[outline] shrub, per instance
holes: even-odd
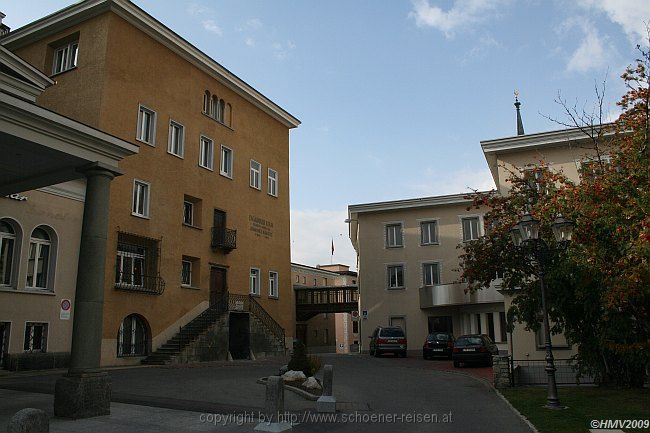
[[[308,377],[314,375],[321,369],[322,363],[320,358],[316,356],[308,356],[309,363],[310,369],[310,374],[305,373]]]
[[[288,364],[288,369],[295,371],[302,371],[306,376],[310,376],[309,375],[311,368],[306,348],[304,344],[299,342],[294,346],[294,350],[290,360]]]

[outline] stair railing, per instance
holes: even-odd
[[[253,314],[282,342],[283,348],[285,344],[285,333],[284,328],[277,323],[273,318],[257,301],[253,295],[249,295],[249,311]]]

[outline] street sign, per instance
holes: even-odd
[[[68,299],[62,299],[60,303],[60,320],[69,320],[71,315],[71,301]]]
[[[367,319],[368,319],[368,310],[363,310],[362,312],[362,316],[364,320]]]
[[[351,312],[352,321],[353,320],[355,321],[359,319],[359,312],[356,310],[355,310]]]

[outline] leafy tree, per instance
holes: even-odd
[[[509,321],[522,323],[529,330],[539,330],[541,303],[537,264],[528,260],[510,241],[509,230],[526,210],[542,222],[540,237],[551,246],[545,278],[548,310],[553,333],[563,332],[570,343],[578,346],[576,358],[579,374],[591,374],[598,382],[640,387],[649,361],[650,310],[650,198],[648,194],[650,183],[650,163],[648,155],[650,124],[650,79],[650,53],[638,47],[641,54],[635,67],[629,66],[622,76],[628,90],[619,103],[624,113],[612,124],[597,123],[603,116],[577,116],[577,111],[564,107],[572,122],[590,137],[594,158],[583,165],[581,181],[575,184],[561,173],[553,172],[541,161],[528,171],[510,173],[511,190],[506,197],[494,191],[484,194],[474,194],[474,206],[489,208],[484,218],[488,229],[486,236],[465,246],[459,266],[470,290],[486,289],[499,271],[503,276],[502,287],[515,293],[508,315]],[[567,249],[558,248],[549,225],[559,213],[575,222],[574,238]],[[598,94],[601,111],[602,115],[602,94]]]

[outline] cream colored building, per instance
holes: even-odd
[[[298,317],[296,323],[296,338],[306,344],[311,352],[326,352],[347,353],[356,351],[359,343],[358,324],[358,318],[353,318],[350,312],[331,312],[327,313],[319,313],[305,321]],[[302,291],[314,288],[320,289],[336,287],[352,287],[357,285],[357,273],[349,270],[349,266],[340,264],[320,265],[313,267],[292,262],[292,279],[294,290]]]
[[[506,350],[505,317],[503,297],[496,289],[496,285],[488,290],[471,294],[466,293],[466,284],[459,281],[458,265],[459,245],[466,241],[476,239],[484,233],[482,210],[470,209],[471,201],[463,194],[354,205],[349,206],[350,236],[358,255],[361,322],[361,342],[363,349],[367,350],[367,338],[377,326],[400,326],[405,330],[408,341],[408,350],[419,350],[428,333],[435,331],[446,331],[458,335],[469,333],[489,334],[502,350]]]
[[[487,209],[468,209],[472,203],[465,194],[450,195],[354,205],[349,206],[350,238],[358,256],[361,321],[360,335],[363,349],[367,351],[367,338],[377,326],[398,325],[407,333],[409,351],[419,349],[429,331],[450,331],[456,336],[468,333],[482,333],[490,336],[502,351],[511,353],[516,360],[543,360],[545,353],[542,335],[525,330],[523,324],[517,323],[512,334],[506,333],[506,313],[516,293],[502,291],[497,274],[490,288],[467,294],[467,285],[461,281],[457,268],[463,242],[480,237],[484,234],[483,214]],[[481,146],[499,192],[506,195],[509,190],[508,175],[543,163],[549,170],[562,172],[572,180],[579,181],[581,169],[594,160],[594,151],[589,149],[590,141],[578,128],[525,135],[522,127],[522,135],[483,141]],[[554,335],[552,339],[556,358],[566,359],[575,354],[576,348],[568,345],[563,335]]]
[[[510,187],[507,181],[510,172],[517,172],[542,163],[552,172],[561,172],[571,180],[579,183],[581,171],[590,163],[594,161],[595,153],[590,138],[577,128],[522,135],[490,140],[481,141],[481,146],[498,190],[502,194],[508,194]],[[544,339],[541,332],[533,333],[525,330],[523,324],[516,324],[512,336],[512,355],[515,360],[541,360],[545,357]],[[577,348],[568,345],[563,335],[553,335],[552,340],[555,357],[559,359],[567,359],[577,353]],[[505,310],[509,308],[516,293],[504,292]],[[608,159],[605,139],[603,144],[604,158]]]

